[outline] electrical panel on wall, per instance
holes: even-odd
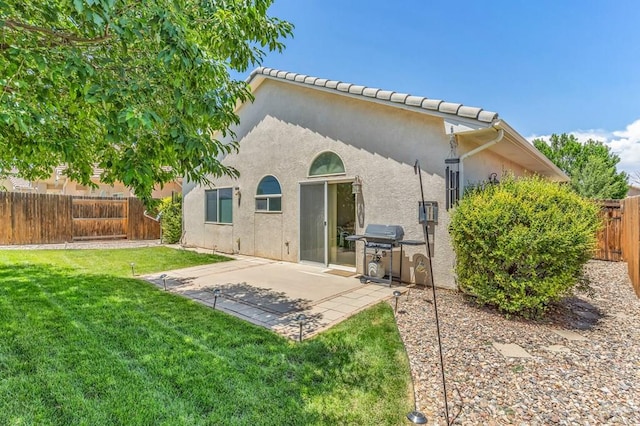
[[[438,219],[438,205],[437,201],[425,201],[423,209],[423,203],[419,201],[418,211],[419,223],[424,224],[422,223],[429,222],[437,223]]]

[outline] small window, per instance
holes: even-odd
[[[345,174],[345,167],[340,157],[336,154],[330,151],[326,151],[317,156],[310,167],[309,176],[319,176],[326,175]]]
[[[258,186],[255,199],[256,203],[256,211],[281,212],[281,197],[282,197],[280,184],[274,176],[265,176],[260,182]]]
[[[206,204],[205,221],[207,222],[222,223],[232,224],[232,188],[221,188],[219,189],[205,191],[206,197]]]

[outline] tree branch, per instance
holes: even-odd
[[[108,32],[108,25],[105,29],[104,35],[92,38],[85,38],[52,30],[51,29],[35,26],[10,19],[4,21],[5,26],[14,30],[23,30],[43,34],[50,37],[57,38],[69,43],[97,44],[109,40],[112,36]]]

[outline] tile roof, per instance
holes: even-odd
[[[498,118],[498,113],[481,109],[483,108],[467,106],[458,103],[454,103],[386,90],[321,78],[263,67],[259,67],[251,73],[249,80],[259,75],[317,87],[321,87],[358,96],[376,99],[394,104],[403,104],[407,106],[472,119],[487,123],[491,123]]]

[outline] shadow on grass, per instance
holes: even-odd
[[[101,274],[80,274],[72,268],[30,264],[0,265],[0,423],[102,424],[109,423],[143,424],[158,423],[259,424],[395,423],[407,409],[408,366],[398,362],[403,349],[389,308],[381,305],[304,344],[295,344],[269,331],[163,291],[140,280]],[[276,293],[271,300],[274,306],[294,310],[296,304],[281,300]]]

